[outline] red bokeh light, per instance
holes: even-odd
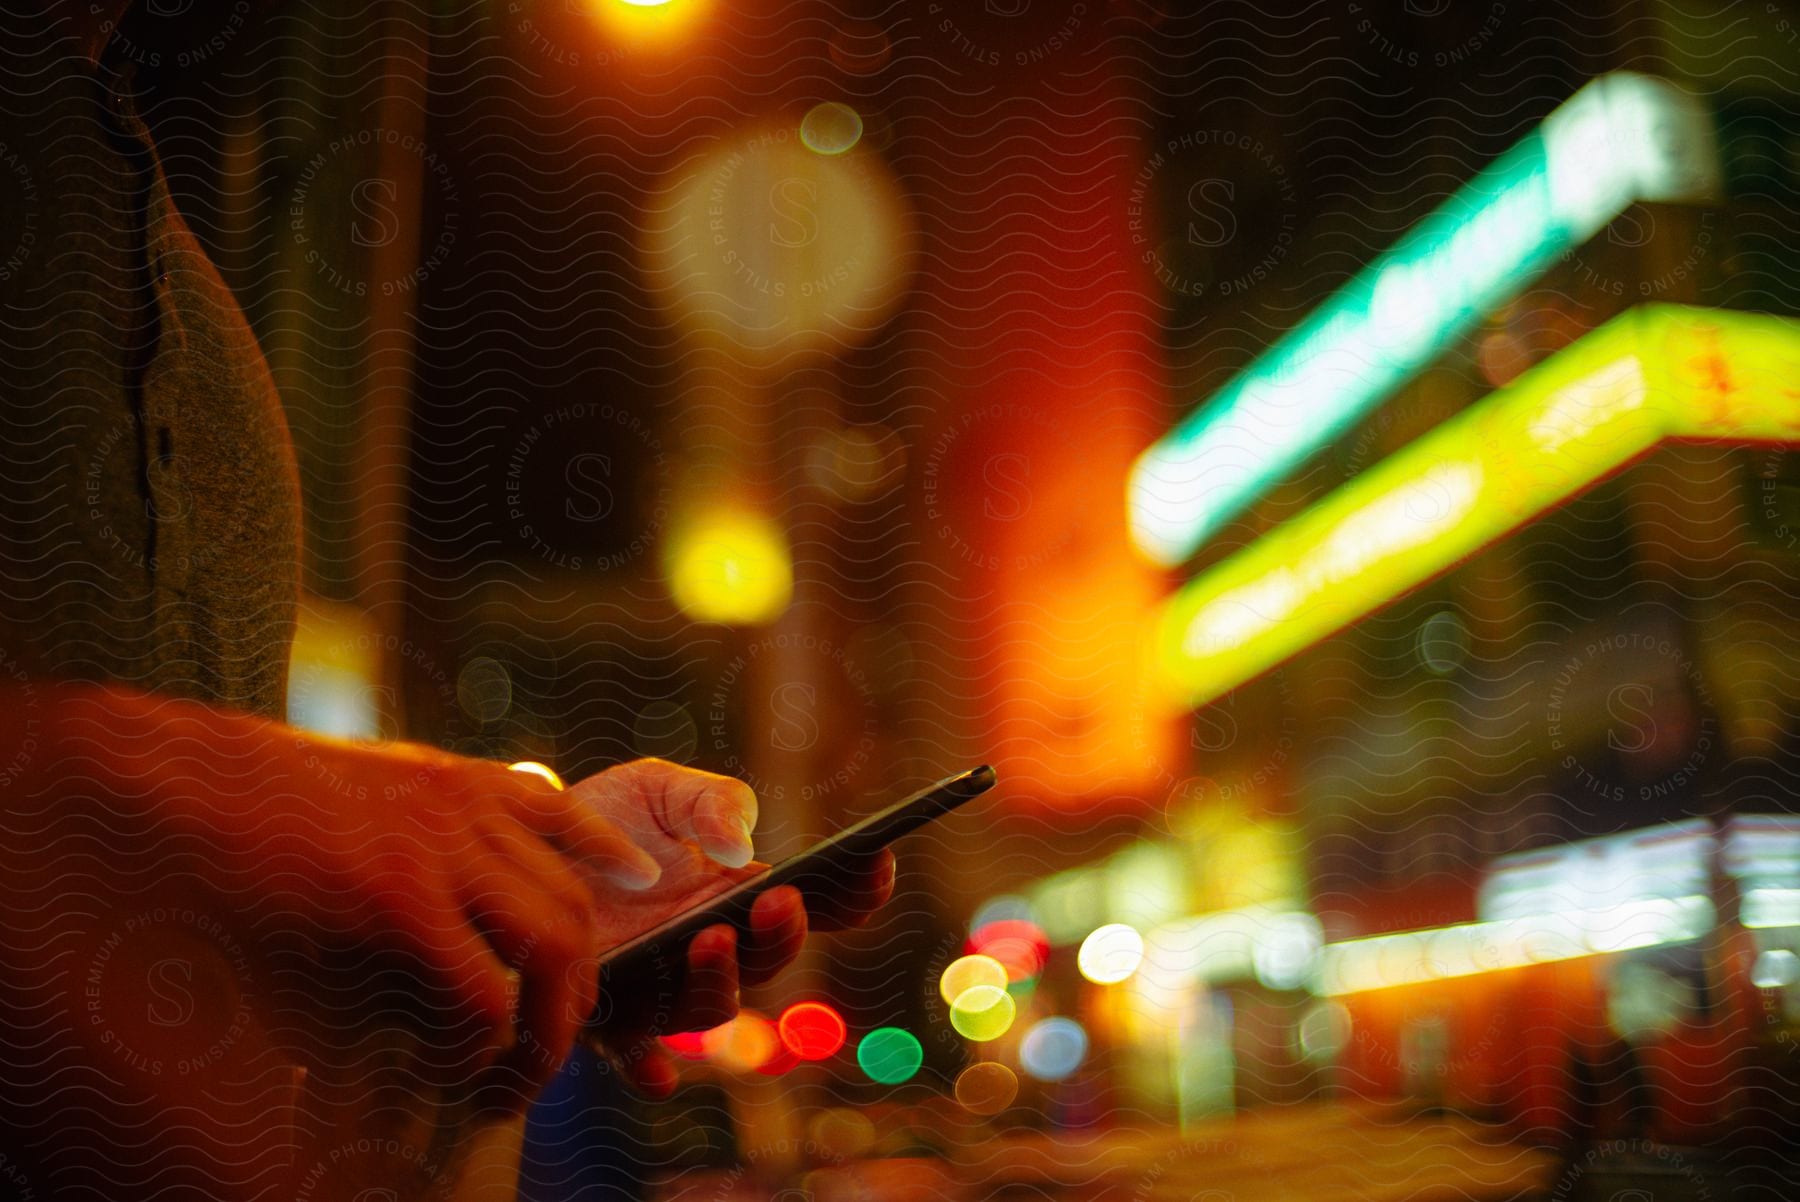
[[[824,1003],[802,1002],[789,1007],[779,1016],[778,1029],[782,1044],[800,1060],[823,1060],[836,1053],[844,1044],[847,1033],[846,1023],[837,1011]]]
[[[1006,919],[985,924],[971,935],[966,943],[967,953],[987,955],[1000,963],[1007,971],[1009,984],[1032,980],[1040,974],[1048,959],[1050,948],[1048,937],[1040,927],[1030,921],[1019,919]]]
[[[774,1056],[756,1069],[757,1073],[772,1077],[781,1076],[799,1065],[802,1061],[784,1044],[779,1046]]]
[[[703,1043],[705,1032],[696,1031],[676,1033],[660,1037],[660,1042],[671,1052],[686,1059],[699,1061],[706,1058],[707,1053]]]

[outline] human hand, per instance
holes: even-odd
[[[320,1069],[373,1018],[385,1022],[403,1005],[420,1040],[425,1085],[492,1111],[520,1108],[565,1059],[598,986],[573,966],[592,961],[602,938],[592,889],[597,883],[623,894],[659,875],[658,864],[605,818],[540,780],[492,763],[407,744],[360,745],[319,737],[259,719],[114,687],[55,686],[43,764],[52,769],[32,813],[15,810],[18,829],[4,852],[5,894],[41,908],[43,897],[65,899],[58,918],[76,948],[107,933],[108,915],[177,903],[197,907],[247,951],[257,992],[296,1055]],[[117,1025],[133,1023],[131,1005],[121,1005]]]
[[[884,851],[848,873],[832,893],[810,892],[805,898],[790,885],[763,892],[751,909],[748,938],[741,943],[732,926],[709,926],[689,943],[684,963],[673,967],[674,982],[622,982],[618,995],[600,998],[598,1030],[601,1041],[643,1093],[663,1097],[675,1087],[675,1066],[654,1038],[657,1034],[714,1027],[737,1014],[739,984],[758,984],[775,976],[797,956],[809,927],[829,930],[861,924],[892,895],[895,868],[892,852]],[[745,782],[650,758],[620,765],[574,784],[569,795],[637,843],[661,867],[660,879],[639,891],[597,882],[599,947],[614,947],[768,867],[752,860],[750,833],[757,819],[757,797]],[[657,1012],[668,985],[674,990],[668,1007]]]

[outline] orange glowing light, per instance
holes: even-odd
[[[748,1071],[761,1069],[776,1057],[782,1046],[774,1026],[763,1016],[751,1010],[744,1010],[727,1022],[701,1034],[701,1046],[708,1060],[735,1071]]]
[[[1006,537],[1025,540],[1001,552],[1001,562],[1026,565],[1017,575],[1019,592],[992,633],[994,685],[992,752],[1012,789],[1055,806],[1076,806],[1098,798],[1155,793],[1189,769],[1182,730],[1170,720],[1159,690],[1163,669],[1145,649],[1145,633],[1166,593],[1166,582],[1134,561],[1135,552],[1109,541],[1121,534],[1093,515],[1105,511],[1096,481],[1110,480],[1115,461],[1102,441],[1111,435],[1089,427],[1069,433],[1090,455],[1055,455],[1049,448],[1030,459],[1032,508],[1028,519],[1003,524]],[[1045,714],[1081,715],[1051,740],[1044,737]],[[1080,559],[1080,570],[1071,570],[1071,547],[1089,543],[1109,549]],[[1079,531],[1072,544],[1050,552],[1059,531]],[[969,470],[979,479],[983,470],[979,462]]]
[[[692,34],[711,10],[711,0],[586,0],[586,10],[605,33],[618,41],[630,44],[633,49],[654,49],[672,46]]]

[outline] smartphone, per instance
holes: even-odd
[[[704,928],[728,923],[746,936],[752,904],[764,891],[782,885],[795,885],[803,894],[823,889],[841,879],[856,861],[871,857],[894,840],[955,809],[992,788],[997,779],[993,768],[983,765],[948,778],[862,820],[673,917],[646,932],[601,954],[600,971],[603,990],[610,978],[619,977],[627,988],[651,987],[652,982],[678,976],[685,961],[686,944]]]

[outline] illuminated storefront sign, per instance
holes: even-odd
[[[1735,815],[1727,824],[1722,861],[1725,873],[1737,881],[1740,896],[1739,921],[1745,928],[1763,930],[1800,926],[1800,815]]]
[[[1331,944],[1323,950],[1319,992],[1331,995],[1413,984],[1692,940],[1709,931],[1717,916],[1708,892],[1717,841],[1709,820],[1696,819],[1504,856],[1495,860],[1479,892],[1478,922],[1377,936]]]
[[[1219,526],[1416,373],[1492,309],[1637,201],[1702,201],[1718,194],[1718,157],[1708,116],[1696,100],[1666,82],[1626,72],[1597,78],[1550,115],[1543,125],[1465,186],[1137,460],[1128,496],[1133,539],[1146,554],[1167,565],[1183,561]]]
[[[1711,928],[1716,917],[1711,900],[1701,894],[1668,898],[1648,898],[1595,909],[1575,910],[1380,936],[1328,945],[1323,951],[1319,993],[1328,996],[1442,980],[1581,957],[1656,946],[1698,938]]]
[[[1163,605],[1153,637],[1163,685],[1173,704],[1192,706],[1213,699],[1407,591],[1669,439],[1800,443],[1800,321],[1676,306],[1643,306],[1614,320],[1383,461],[1272,533],[1193,580]]]
[[[1602,910],[1637,902],[1708,894],[1716,840],[1710,821],[1696,819],[1502,856],[1495,860],[1478,895],[1478,917],[1484,921],[1500,921],[1568,911]]]

